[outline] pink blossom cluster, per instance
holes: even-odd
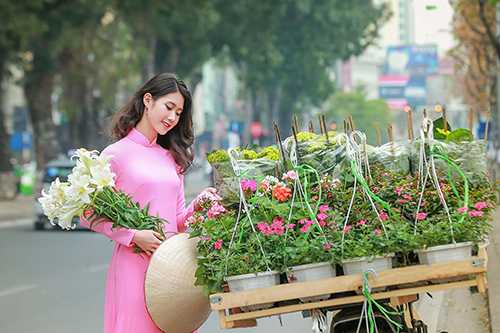
[[[208,210],[208,214],[209,218],[213,219],[216,216],[223,212],[227,212],[227,209],[223,206],[218,203],[213,204],[215,205],[210,206],[212,207]]]
[[[191,216],[186,219],[185,226],[188,228],[198,223],[203,223],[205,219],[205,217],[203,216],[198,216],[194,215],[192,216]]]
[[[218,240],[214,242],[214,245],[215,249],[221,249],[222,241],[224,240],[220,239],[216,239]]]
[[[323,248],[325,251],[327,248],[331,248],[331,246],[335,245],[331,242],[328,242],[330,243],[324,245]]]
[[[270,226],[265,222],[261,222],[257,224],[257,228],[263,233],[266,235],[274,234],[278,235],[282,235],[283,234],[285,229],[284,224],[283,225],[284,220],[277,217],[275,217],[272,224]],[[286,227],[289,228],[289,226]]]
[[[283,180],[287,179],[296,180],[298,179],[297,173],[295,171],[291,170],[286,173],[282,175],[284,176],[282,178]]]
[[[243,191],[250,189],[251,191],[255,191],[257,188],[257,183],[253,180],[246,180],[241,182],[241,187]]]

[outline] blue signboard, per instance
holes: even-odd
[[[438,70],[438,62],[437,45],[404,45],[402,46],[391,46],[387,48],[386,61],[386,74],[411,74],[412,77],[422,77],[429,75],[437,74]]]
[[[10,137],[10,151],[15,152],[20,152],[24,150],[22,149],[31,149],[32,147],[32,134],[28,132],[14,132]]]

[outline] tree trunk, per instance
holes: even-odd
[[[274,142],[275,135],[274,122],[279,123],[279,112],[281,100],[282,92],[282,87],[280,84],[275,91],[271,91],[271,90],[267,92],[267,96],[269,108],[268,119],[269,143]]]
[[[34,134],[35,159],[39,170],[49,161],[57,156],[61,153],[60,145],[57,138],[56,128],[52,119],[52,97],[55,73],[54,71],[47,71],[42,62],[38,60],[38,55],[34,53],[33,69],[26,74],[25,93],[32,122]]]
[[[245,109],[246,109],[244,122],[243,126],[242,139],[241,146],[245,147],[246,143],[251,145],[252,141],[252,138],[250,134],[250,126],[253,120],[254,116],[254,112],[253,97],[254,93],[251,90],[247,89],[247,96],[245,104]]]
[[[13,199],[16,194],[16,179],[12,169],[12,166],[10,162],[9,136],[6,130],[5,123],[5,111],[3,108],[3,91],[2,87],[4,76],[4,71],[6,64],[7,54],[7,50],[0,47],[0,199]]]
[[[193,74],[190,80],[189,88],[191,93],[194,99],[194,97],[195,91],[197,86],[201,81],[203,78],[202,71],[201,73],[201,68],[198,68]]]
[[[157,38],[153,36],[148,36],[147,38],[146,36],[147,44],[146,46],[149,51],[149,54],[147,59],[144,63],[142,67],[142,70],[141,75],[143,84],[144,84],[148,81],[156,74],[155,71],[155,57],[157,45]],[[135,37],[139,38],[140,36]]]

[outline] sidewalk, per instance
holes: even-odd
[[[33,212],[35,200],[35,195],[24,196],[26,195],[19,195],[13,200],[0,200],[0,223],[9,222],[16,222],[29,220],[34,221]]]

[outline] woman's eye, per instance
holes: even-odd
[[[178,117],[179,116],[180,118],[181,114],[182,113],[176,113]]]
[[[168,110],[172,110],[172,108],[167,105],[166,106]]]

